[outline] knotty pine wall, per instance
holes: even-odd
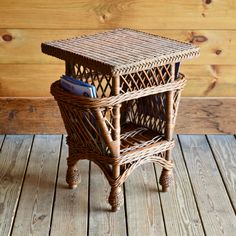
[[[182,70],[189,80],[183,94],[184,98],[180,110],[180,116],[177,121],[181,125],[177,126],[177,131],[187,133],[191,132],[200,133],[231,133],[236,131],[236,127],[232,121],[235,109],[236,83],[236,0],[119,0],[114,1],[108,0],[62,0],[58,1],[52,0],[0,0],[0,117],[0,133],[55,133],[63,131],[63,127],[58,131],[59,119],[55,120],[55,125],[50,123],[50,106],[54,107],[57,117],[59,113],[49,91],[50,84],[57,79],[64,71],[64,62],[42,54],[40,47],[41,42],[72,37],[86,34],[90,34],[119,27],[129,27],[160,35],[165,36],[199,45],[201,49],[201,57],[188,61],[182,65]],[[190,115],[189,119],[196,124],[186,128],[185,122],[186,112]],[[21,121],[32,122],[31,128],[27,127]],[[41,128],[36,118],[41,117]],[[226,106],[231,113],[227,115]],[[41,104],[48,104],[47,109]]]

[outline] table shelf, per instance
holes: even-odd
[[[126,123],[121,129],[121,134],[120,139],[121,145],[120,154],[122,155],[130,151],[132,151],[136,150],[140,148],[144,148],[149,145],[152,144],[157,143],[164,140],[164,136],[157,133],[147,128],[138,126],[134,124],[130,123]]]

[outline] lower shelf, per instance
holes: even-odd
[[[158,133],[144,127],[141,127],[136,125],[132,123],[128,123],[123,126],[122,125],[121,134],[121,148],[120,153],[121,155],[125,155],[130,152],[136,151],[147,148],[151,145],[156,144],[162,143],[166,141],[163,135],[158,134]]]

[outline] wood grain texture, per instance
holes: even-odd
[[[81,29],[108,28],[120,27],[143,28],[145,23],[145,29],[159,29],[190,28],[197,29],[201,28],[210,29],[235,29],[236,22],[235,15],[235,1],[230,0],[220,1],[206,1],[184,0],[179,1],[175,0],[165,1],[164,0],[158,1],[152,0],[148,1],[138,0],[120,0],[116,1],[96,0],[78,1],[64,0],[59,2],[42,0],[36,2],[27,0],[20,1],[14,0],[10,3],[6,0],[2,0],[0,5],[1,11],[0,20],[2,28],[69,28],[74,29],[80,27]]]
[[[40,65],[16,64],[0,64],[0,97],[46,97],[51,96],[50,91],[50,87],[51,83],[58,79],[64,72],[65,67],[64,64],[56,65],[44,64]],[[188,81],[186,86],[183,92],[183,96],[200,96],[223,97],[229,97],[236,96],[236,85],[235,81],[236,65],[182,65],[181,70],[185,75]]]
[[[29,154],[33,137],[34,136],[28,135],[20,135],[13,136],[8,134],[6,137],[0,153],[0,215],[0,235],[10,235],[11,229],[15,215],[16,209],[18,202],[22,185],[23,179],[27,164]]]
[[[183,91],[182,96],[191,97],[191,96],[206,97],[236,97],[236,84],[235,82],[236,66],[228,65],[205,65],[199,66],[191,65],[183,65],[181,71],[185,74],[188,81],[186,86]]]
[[[165,232],[160,202],[158,191],[157,184],[155,180],[155,175],[154,168],[152,164],[145,164],[134,171],[129,177],[125,184],[127,211],[128,231],[130,236],[138,236],[147,235],[151,236],[158,235],[165,235]]]
[[[0,63],[9,64],[23,63],[28,64],[36,63],[40,64],[50,63],[57,64],[63,62],[58,59],[41,53],[41,43],[44,42],[59,39],[63,39],[92,34],[99,32],[105,31],[105,29],[89,30],[69,30],[65,28],[59,29],[0,29]],[[151,29],[153,30],[142,29],[143,31],[157,35],[172,38],[178,40],[192,43],[200,47],[201,55],[197,59],[185,61],[185,63],[193,65],[202,65],[206,64],[221,65],[236,64],[235,58],[236,42],[236,30],[192,30],[191,26],[190,29],[169,30],[165,29]],[[10,37],[11,41],[7,41]]]
[[[88,195],[81,189],[88,175],[88,161],[81,161],[80,168],[82,176],[82,182],[74,195],[66,186],[64,176],[66,167],[65,158],[61,159],[57,184],[57,190],[54,206],[52,201],[48,204],[51,195],[48,190],[54,193],[56,178],[52,173],[56,168],[60,150],[60,136],[52,136],[42,142],[38,140],[44,136],[36,136],[31,154],[29,163],[26,169],[27,159],[31,149],[33,136],[27,135],[7,135],[4,140],[0,154],[0,235],[10,235],[12,221],[19,201],[19,205],[17,213],[24,225],[28,224],[33,218],[32,232],[21,231],[22,225],[13,224],[13,232],[22,235],[49,235],[48,231],[34,231],[46,222],[45,211],[42,207],[42,193],[46,198],[45,203],[49,212],[54,209],[52,222],[51,235],[79,235],[83,230],[78,226],[87,221],[87,215],[77,219],[77,216],[83,214]],[[202,235],[199,219],[196,214],[196,206],[194,206],[194,198],[196,199],[204,227],[206,235],[234,235],[236,225],[234,212],[223,185],[222,179],[226,182],[234,178],[232,174],[227,169],[225,175],[218,172],[223,170],[217,156],[219,156],[225,169],[229,167],[225,164],[232,163],[231,170],[234,165],[231,160],[235,157],[235,148],[233,136],[208,136],[208,140],[202,135],[180,136],[184,157],[181,155],[178,142],[172,156],[175,160],[175,184],[169,193],[160,193],[164,215],[157,211],[155,217],[161,217],[160,223],[165,220],[167,235]],[[147,221],[150,226],[146,231],[153,232],[152,210],[160,207],[157,190],[156,180],[152,165],[147,164],[137,170],[130,176],[131,186],[126,188],[131,197],[127,203],[131,213],[127,215],[132,218],[127,221],[128,227],[136,227],[132,223],[144,218],[136,228],[141,228]],[[132,232],[126,233],[124,222],[126,217],[105,211],[110,207],[105,202],[105,198],[109,193],[109,187],[98,167],[94,165],[91,175],[93,184],[92,188],[97,190],[90,196],[92,215],[89,219],[90,227],[90,235],[137,235],[146,229],[142,229],[136,234]],[[24,174],[27,168],[26,178],[23,191],[19,200],[19,195]],[[39,171],[46,181],[43,188],[40,184]],[[61,158],[66,157],[65,141],[63,143]],[[194,192],[190,189],[186,166],[188,171]],[[146,205],[151,207],[148,212],[142,211],[136,215],[141,209],[146,209]],[[30,218],[27,212],[32,210],[32,203],[34,203],[34,209]],[[33,191],[25,195],[24,191],[30,187]],[[49,165],[47,173],[41,169]],[[0,134],[0,147],[4,137]],[[165,232],[158,231],[158,235],[166,235]],[[41,162],[47,158],[54,161]],[[94,203],[100,199],[104,204]],[[86,165],[86,169],[82,167],[82,162]],[[38,194],[35,199],[34,189]],[[85,186],[86,192],[90,186]],[[150,218],[145,218],[146,212]],[[216,158],[212,157],[212,150]],[[132,208],[136,204],[138,209]],[[74,203],[74,210],[70,208]],[[55,150],[58,157],[55,159]],[[29,177],[32,181],[29,186]],[[86,231],[81,235],[87,235]],[[31,165],[33,159],[35,164]],[[57,142],[55,137],[59,138]],[[235,188],[231,186],[232,191]],[[21,215],[23,210],[25,214]]]
[[[195,135],[180,135],[180,140],[185,160],[190,176],[193,187],[194,192],[199,209],[203,222],[205,230],[207,235],[233,235],[236,231],[236,220],[234,212],[228,197],[218,169],[206,140],[205,136]]]
[[[174,168],[173,172],[174,178],[174,183],[171,187],[171,191],[164,193],[160,193],[161,200],[164,216],[167,233],[167,235],[195,235],[197,236],[204,235],[204,232],[201,223],[196,204],[191,187],[187,171],[177,138],[176,136],[175,139],[176,144],[172,153],[172,157],[174,161]],[[157,170],[157,176],[159,176],[161,172],[161,168],[159,165],[155,165]]]
[[[81,176],[81,182],[76,189],[69,189],[65,179],[66,175],[67,165],[66,159],[68,156],[68,150],[64,136],[62,147],[62,151],[60,161],[58,177],[57,182],[56,193],[54,206],[52,222],[51,231],[50,235],[61,236],[69,235],[67,236],[87,235],[87,223],[88,205],[88,191],[89,187],[88,183],[89,171],[89,163],[87,160],[79,162],[79,169]]]
[[[0,98],[0,134],[58,134],[65,133],[64,125],[61,118],[57,104],[52,98]],[[177,117],[176,133],[189,134],[193,133],[200,134],[215,134],[223,133],[232,134],[236,133],[236,123],[233,121],[236,120],[236,99],[232,98],[219,98],[215,99],[207,98],[182,98],[180,104],[179,113]]]
[[[0,129],[2,134],[6,133],[17,134],[19,133],[24,134],[35,134],[33,133],[42,134],[60,134],[65,132],[64,126],[57,104],[53,98],[20,98],[22,99],[14,98],[5,99],[0,97]]]
[[[6,65],[0,64],[0,97],[42,97],[47,97],[51,96],[50,91],[50,87],[51,83],[59,79],[62,74],[64,74],[64,69],[65,69],[64,65],[52,65],[54,66],[46,65],[24,65],[20,64],[10,65]]]
[[[111,212],[111,207],[108,202],[108,198],[110,193],[110,186],[101,170],[93,163],[91,164],[90,181],[90,207],[89,212],[90,210],[89,221],[89,230],[88,235],[94,236],[105,235],[109,236],[118,235],[126,235],[126,228],[125,217],[124,206],[121,206],[120,210],[116,212]]]
[[[209,141],[212,150],[222,176],[226,187],[234,208],[235,214],[236,212],[236,140],[234,136],[232,135],[208,135],[207,137]]]
[[[176,129],[176,133],[189,134],[232,134],[236,133],[236,122],[234,122],[236,119],[236,100],[233,98],[182,98],[179,109],[179,113],[177,117]]]
[[[41,236],[44,235],[48,235],[50,228],[51,214],[52,206],[54,195],[54,189],[56,177],[60,146],[61,142],[61,135],[36,135],[34,141],[32,149],[28,166],[19,204],[17,211],[13,230],[11,235],[37,235]]]

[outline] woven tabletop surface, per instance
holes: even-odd
[[[152,68],[153,66],[166,64],[174,62],[178,62],[198,56],[199,52],[199,48],[189,43],[185,43],[170,39],[142,32],[130,29],[118,29],[109,31],[92,35],[79,37],[70,39],[52,41],[50,42],[42,43],[42,52],[47,54],[72,63],[76,63],[100,70],[103,72],[110,72],[116,74],[122,74],[134,72],[140,70]]]

